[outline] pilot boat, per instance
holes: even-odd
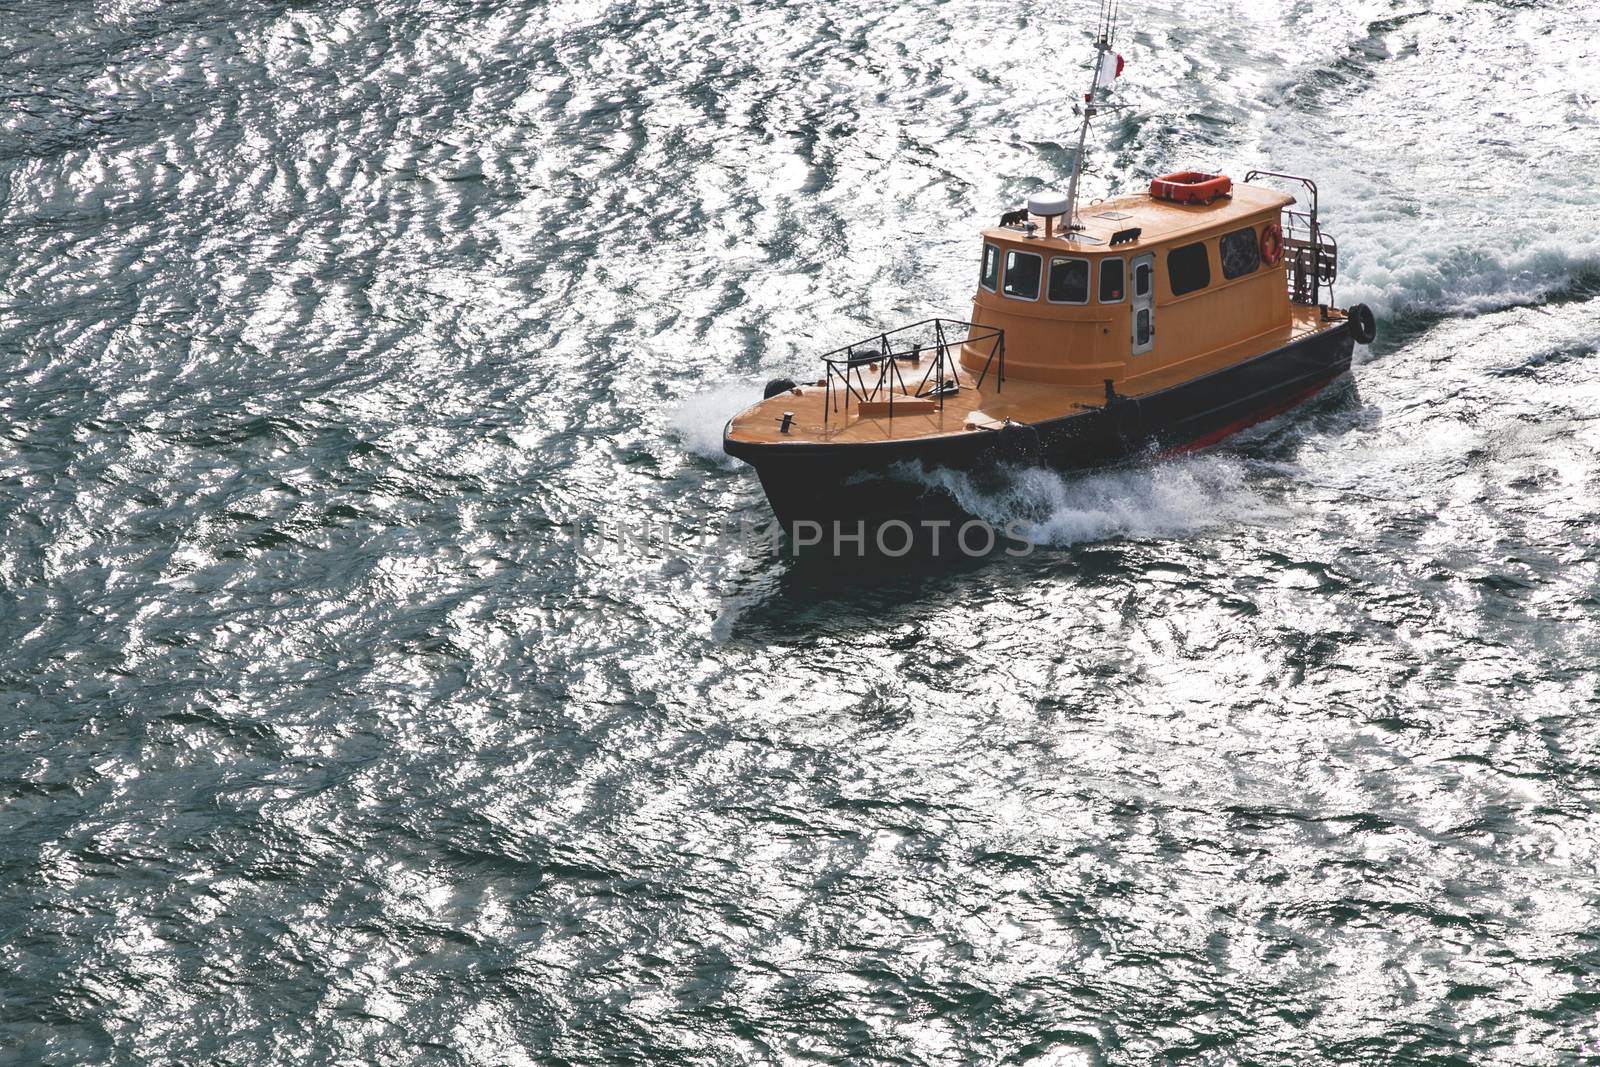
[[[1067,471],[1200,449],[1302,404],[1349,372],[1354,345],[1372,342],[1377,328],[1370,308],[1332,305],[1339,258],[1337,240],[1320,225],[1318,187],[1311,178],[1253,169],[1237,182],[1227,175],[1193,170],[1157,177],[1138,193],[1080,206],[1079,190],[1087,133],[1122,68],[1112,22],[1101,23],[1069,190],[1041,193],[983,230],[975,248],[977,283],[969,319],[932,319],[888,330],[825,354],[816,381],[770,381],[763,400],[732,418],[724,428],[724,451],[754,467],[778,520],[786,527],[903,519],[952,507],[927,474],[938,469],[969,471],[1039,463]]]

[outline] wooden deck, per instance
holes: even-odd
[[[992,429],[1007,419],[1032,424],[1103,405],[1105,391],[1010,379],[1001,388],[992,372],[980,390],[976,385],[976,375],[964,369],[959,372],[960,391],[944,398],[942,411],[915,411],[924,405],[909,397],[907,407],[897,406],[892,418],[881,403],[865,409],[852,397],[847,411],[839,389],[835,388],[835,407],[824,419],[825,388],[814,383],[801,386],[798,393],[785,393],[749,408],[734,419],[728,432],[733,439],[750,443],[862,443],[944,436]],[[1157,392],[1284,346],[1320,330],[1331,328],[1341,320],[1322,322],[1320,309],[1293,306],[1291,324],[1268,333],[1143,374],[1130,374],[1118,392],[1135,398]],[[784,411],[795,415],[788,435],[779,430]],[[1134,371],[1141,356],[1128,359],[1128,370]],[[914,365],[904,364],[907,378]]]

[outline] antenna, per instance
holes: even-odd
[[[1065,233],[1065,238],[1070,241],[1073,233],[1083,229],[1076,213],[1088,130],[1093,119],[1100,109],[1096,105],[1096,93],[1102,89],[1109,92],[1120,69],[1121,59],[1111,50],[1119,28],[1121,0],[1100,0],[1095,60],[1092,65],[1089,90],[1085,95],[1085,104],[1072,176],[1068,191]],[[1112,60],[1110,83],[1104,84],[1108,58]]]

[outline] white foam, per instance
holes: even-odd
[[[760,388],[748,382],[721,384],[682,399],[669,415],[669,427],[690,454],[731,467],[735,465],[733,460],[724,453],[722,445],[724,427],[728,420],[740,411],[761,399]]]
[[[1407,312],[1473,314],[1538,302],[1600,274],[1600,193],[1587,178],[1600,164],[1600,113],[1581,87],[1592,83],[1592,43],[1600,24],[1593,5],[1575,5],[1558,18],[1544,5],[1452,5],[1449,10],[1422,10],[1387,24],[1348,19],[1345,41],[1329,36],[1335,52],[1312,48],[1307,62],[1287,74],[1283,89],[1324,85],[1310,107],[1304,93],[1290,95],[1271,120],[1262,150],[1278,169],[1314,175],[1320,184],[1324,224],[1339,237],[1342,273],[1334,294],[1340,304],[1367,303],[1381,316]]]
[[[1146,539],[1180,537],[1225,526],[1253,523],[1280,516],[1284,509],[1262,498],[1247,482],[1245,464],[1233,456],[1196,456],[1155,463],[1149,466],[1068,476],[1043,468],[1017,469],[1002,473],[1000,485],[979,487],[968,474],[942,469],[919,473],[925,484],[948,492],[963,509],[1001,529],[1013,530],[1032,543],[1061,546],[1120,538]]]
[[[1574,284],[1582,275],[1600,273],[1600,239],[1585,239],[1580,235],[1529,240],[1519,245],[1514,235],[1464,237],[1458,228],[1444,224],[1427,227],[1392,219],[1382,224],[1366,223],[1344,227],[1344,278],[1336,291],[1341,304],[1367,303],[1380,315],[1411,311],[1476,314],[1537,302]]]
[[[1589,191],[1547,192],[1527,199],[1515,214],[1480,212],[1467,220],[1449,190],[1420,185],[1395,188],[1350,167],[1349,160],[1295,159],[1296,151],[1286,147],[1287,167],[1320,176],[1324,225],[1339,238],[1340,277],[1334,292],[1339,305],[1368,304],[1380,317],[1409,312],[1477,314],[1538,302],[1600,272],[1600,232],[1571,224],[1575,218],[1600,217],[1600,196],[1589,202]],[[1504,202],[1517,202],[1508,188],[1494,194]]]

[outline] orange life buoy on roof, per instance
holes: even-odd
[[[1283,235],[1281,226],[1277,223],[1269,223],[1262,231],[1260,246],[1262,260],[1268,267],[1275,267],[1281,262],[1283,253]]]
[[[1187,204],[1205,204],[1231,193],[1232,183],[1228,176],[1197,172],[1180,172],[1153,179],[1149,194],[1155,199]]]

